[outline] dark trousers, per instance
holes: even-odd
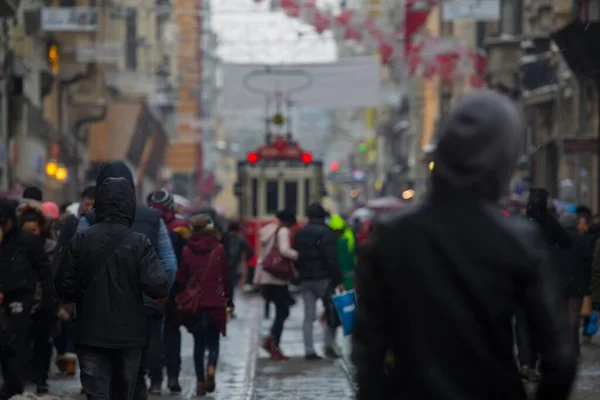
[[[233,271],[231,273],[231,280],[232,292],[231,297],[232,295],[231,301],[234,302],[234,298],[236,289],[238,284],[241,277],[241,274],[237,272]]]
[[[54,337],[54,345],[56,348],[58,355],[63,355],[67,353],[75,353],[75,349],[71,341],[70,337],[71,321],[61,321],[59,325],[59,330],[58,334]]]
[[[262,293],[267,303],[272,302],[275,306],[276,313],[274,321],[270,331],[272,339],[275,345],[279,345],[284,325],[285,322],[289,315],[289,308],[294,302],[294,301],[290,294],[287,286],[277,285],[264,285],[262,288]]]
[[[164,343],[165,362],[167,374],[169,380],[177,380],[179,376],[181,365],[181,333],[180,329],[181,323],[181,318],[177,311],[177,307],[175,301],[169,301],[166,306],[165,313],[163,345]]]
[[[80,368],[80,378],[83,390],[89,400],[129,400],[133,399],[140,362],[142,352],[142,348],[120,349],[109,349],[87,346],[78,346],[77,351]]]
[[[194,347],[194,363],[197,379],[197,381],[204,382],[205,378],[205,368],[204,364],[205,350],[208,350],[208,366],[216,367],[218,361],[220,338],[220,334],[214,322],[208,314],[203,314],[193,329]]]
[[[4,385],[0,397],[2,400],[7,399],[14,395],[23,393],[24,387],[24,380],[25,368],[28,363],[28,335],[31,309],[33,301],[33,292],[16,295],[6,295],[1,306],[10,332],[13,339],[10,345],[6,346],[0,353],[0,365],[2,369],[2,377],[4,381]]]
[[[141,358],[135,390],[134,398],[137,400],[145,400],[149,397],[146,382],[146,376],[148,373],[152,385],[161,385],[162,381],[162,342],[161,337],[162,319],[153,314],[146,317],[146,344],[142,351]]]
[[[579,338],[580,334],[581,310],[583,299],[582,297],[567,297],[568,322],[571,329],[572,339],[576,346],[579,353],[580,346],[580,342]],[[584,333],[587,326],[587,323],[584,327]]]
[[[515,336],[518,349],[518,359],[521,367],[526,366],[535,370],[538,358],[538,357],[531,339],[530,332],[525,316],[524,309],[518,308],[515,314],[516,319],[515,328]]]
[[[29,334],[31,349],[33,373],[34,382],[38,385],[43,385],[47,383],[48,376],[51,363],[53,345],[51,335],[56,321],[54,307],[49,309],[39,310],[32,316]]]

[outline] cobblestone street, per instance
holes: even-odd
[[[297,304],[292,307],[290,316],[285,325],[281,346],[282,351],[292,359],[285,361],[270,361],[266,352],[261,349],[257,361],[254,394],[253,400],[275,400],[284,398],[288,400],[331,399],[341,400],[352,399],[354,393],[343,359],[333,360],[324,358],[316,361],[306,361],[302,336],[303,306],[301,299],[297,297]],[[314,331],[315,349],[322,354],[323,332],[319,324],[315,323]],[[348,341],[339,332],[338,337],[342,352],[349,353]],[[273,319],[269,320],[263,320],[262,327],[262,335],[267,334]],[[273,307],[270,314],[274,314]]]

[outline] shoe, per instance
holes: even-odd
[[[213,366],[208,366],[207,369],[207,374],[205,386],[206,392],[210,393],[214,392],[216,388],[215,373],[215,367]]]
[[[524,380],[531,383],[539,382],[540,378],[536,371],[531,369],[527,366],[525,366],[521,368],[520,373],[522,380]]]
[[[161,385],[153,384],[151,384],[149,389],[149,393],[153,395],[158,395],[162,394],[162,390]]]
[[[182,389],[179,383],[177,378],[170,378],[168,382],[168,388],[172,395],[173,394],[180,394],[182,391]]]
[[[335,359],[340,358],[340,356],[338,352],[332,347],[327,347],[324,352],[326,357]]]
[[[204,382],[199,381],[197,382],[196,391],[196,396],[204,396],[206,395],[206,391],[205,387]]]
[[[279,348],[274,348],[271,354],[271,360],[278,361],[284,361],[289,360],[289,357],[285,356],[281,351]]]
[[[587,345],[591,343],[591,337],[589,336],[583,336],[582,340],[582,344]]]
[[[273,352],[273,342],[271,334],[265,337],[265,338],[262,345],[262,348],[268,352],[271,353]]]
[[[312,354],[308,354],[305,356],[305,360],[311,361],[320,360],[322,359],[322,357],[315,353],[310,353]]]
[[[37,384],[36,387],[36,393],[37,395],[41,395],[48,394],[49,392],[49,388],[48,384],[44,383],[42,384]]]

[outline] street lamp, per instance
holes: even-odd
[[[66,180],[68,176],[68,172],[66,168],[64,167],[59,167],[57,168],[55,176],[58,181],[64,181]]]
[[[48,176],[55,176],[57,172],[58,168],[58,167],[57,163],[53,161],[49,161],[46,165],[46,172]]]

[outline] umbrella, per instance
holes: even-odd
[[[351,214],[349,220],[353,221],[358,218],[361,222],[372,218],[374,213],[373,211],[367,208],[358,208]]]
[[[374,212],[384,212],[398,210],[404,207],[405,203],[400,199],[396,197],[392,196],[387,196],[368,201],[366,205],[367,208]]]

